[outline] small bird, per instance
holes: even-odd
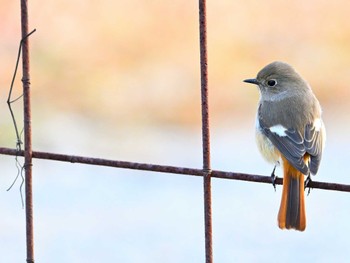
[[[311,180],[310,173],[314,175],[318,172],[326,137],[325,128],[321,116],[321,108],[319,102],[313,93],[307,82],[287,63],[276,61],[266,66],[258,73],[256,78],[243,80],[246,82],[259,86],[260,96],[256,120],[256,142],[261,153],[266,160],[275,164],[274,168],[271,175],[274,187],[276,165],[281,164],[283,168],[283,186],[281,202],[278,217],[278,226],[282,229],[294,229],[300,231],[304,231],[306,227],[306,220],[304,194],[305,185],[304,180],[304,175],[307,176],[306,185]]]

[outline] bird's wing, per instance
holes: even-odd
[[[288,129],[280,125],[268,127],[261,116],[259,111],[259,118],[258,118],[261,131],[266,135],[273,144],[293,166],[301,172],[306,175],[311,171],[312,174],[316,174],[319,166],[322,155],[323,144],[322,137],[322,129],[316,128],[314,124],[307,124],[305,127],[304,135],[294,129]],[[307,152],[310,156],[310,163],[304,163],[304,156]],[[278,130],[275,128],[279,126]],[[322,123],[319,125],[323,125]]]
[[[323,131],[320,127],[316,128],[317,127],[313,124],[307,124],[305,128],[304,141],[304,145],[307,153],[309,153],[311,157],[310,163],[310,167],[309,167],[312,174],[316,174],[318,170],[322,155],[323,145],[323,135],[324,137]],[[319,125],[323,125],[322,121]]]
[[[281,132],[277,133],[265,125],[264,121],[259,117],[259,122],[261,131],[265,134],[272,143],[291,164],[297,169],[301,172],[306,175],[309,173],[309,169],[303,158],[306,152],[304,144],[304,140],[302,136],[298,132],[293,129],[285,129],[282,136]]]

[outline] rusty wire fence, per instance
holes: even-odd
[[[22,52],[22,69],[24,125],[24,151],[20,147],[15,149],[0,147],[0,154],[16,156],[24,156],[25,198],[26,228],[26,246],[27,250],[26,261],[29,263],[34,263],[33,199],[32,194],[32,159],[34,158],[65,162],[130,169],[196,176],[203,177],[204,210],[205,242],[205,255],[206,263],[213,263],[212,226],[211,191],[211,177],[238,180],[271,184],[271,177],[251,174],[245,174],[237,172],[231,172],[212,170],[210,163],[210,139],[209,118],[208,95],[208,70],[207,47],[206,0],[199,0],[200,64],[202,125],[202,151],[203,167],[198,169],[191,168],[152,164],[103,159],[72,155],[58,154],[46,152],[32,151],[31,107],[30,78],[29,36],[33,31],[29,33],[28,24],[28,0],[21,0],[21,24],[22,38],[20,47]],[[350,192],[350,185],[312,181],[309,187],[327,190]],[[276,184],[282,185],[283,179],[277,177]]]

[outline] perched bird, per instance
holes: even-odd
[[[256,122],[256,139],[258,147],[261,153],[266,160],[275,164],[272,174],[273,184],[276,177],[274,173],[277,164],[281,164],[283,168],[283,186],[281,202],[278,217],[278,226],[282,229],[295,229],[300,231],[304,231],[306,226],[306,220],[304,194],[305,185],[304,180],[304,175],[308,176],[306,181],[311,180],[310,173],[314,175],[317,173],[319,167],[326,138],[325,129],[321,116],[321,108],[319,102],[313,93],[309,85],[289,64],[281,62],[274,62],[264,67],[258,74],[256,78],[243,80],[245,82],[258,85],[260,93],[260,99],[258,107]]]

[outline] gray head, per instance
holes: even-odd
[[[284,99],[284,98],[304,93],[310,90],[309,86],[303,78],[295,71],[293,67],[286,63],[277,61],[266,66],[260,71],[255,79],[247,79],[243,81],[245,82],[258,85],[261,93],[261,100],[271,101]]]

